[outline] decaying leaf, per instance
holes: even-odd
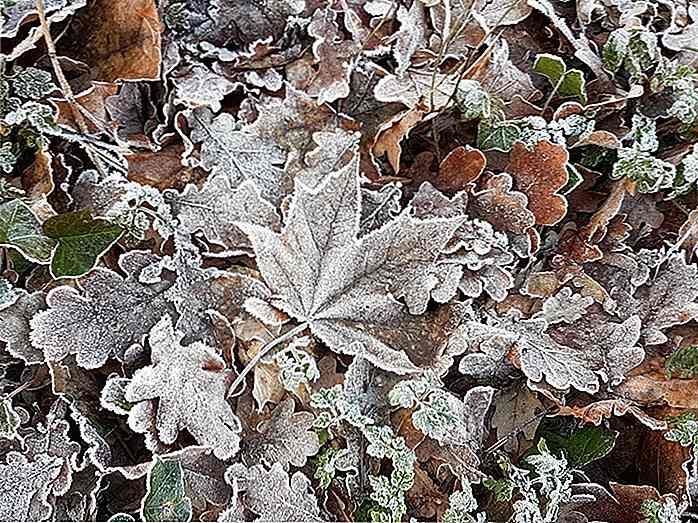
[[[524,144],[519,142],[515,143],[512,149],[510,162],[505,171],[511,174],[516,184],[516,189],[524,193],[528,198],[528,207],[535,217],[537,225],[554,225],[564,217],[567,211],[567,200],[557,192],[568,183],[567,163],[569,156],[564,146],[556,145],[544,140],[537,143],[533,150],[528,150]]]

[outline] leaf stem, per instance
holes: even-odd
[[[231,397],[239,386],[243,383],[245,377],[256,365],[263,358],[273,349],[284,342],[291,339],[306,329],[309,325],[306,321],[269,342],[260,349],[245,367],[232,384],[229,389],[227,397]]]

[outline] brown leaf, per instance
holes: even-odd
[[[180,144],[175,144],[163,148],[156,152],[150,151],[125,155],[128,163],[128,178],[143,185],[151,186],[161,190],[172,188],[182,190],[187,184],[196,182],[196,171],[182,165],[181,156],[184,150],[184,146]]]
[[[465,189],[469,183],[478,179],[485,169],[486,161],[485,155],[479,150],[474,148],[460,146],[452,151],[444,158],[439,167],[438,175],[433,182],[436,187],[441,191],[454,193]]]
[[[422,121],[425,115],[423,111],[416,109],[410,109],[400,113],[381,126],[375,137],[372,149],[375,156],[380,157],[387,153],[388,160],[394,171],[398,173],[400,169],[400,159],[402,151],[401,141],[408,136],[411,130]]]
[[[89,66],[89,78],[106,82],[113,82],[119,80],[159,80],[161,57],[161,35],[162,29],[155,0],[124,0],[117,2],[109,0],[95,0],[87,11],[82,14],[75,27],[80,39],[80,45],[72,47],[69,54],[71,58],[81,60]]]
[[[689,261],[698,253],[698,209],[694,209],[690,214],[679,230],[677,243],[681,245],[687,252],[687,258]]]
[[[109,119],[106,109],[106,99],[114,95],[118,92],[119,88],[116,84],[105,82],[93,82],[91,88],[76,96],[76,100],[79,105],[92,115],[97,122],[105,122],[104,127],[109,127],[107,123]],[[76,130],[80,130],[78,125],[75,121],[74,114],[70,105],[66,100],[60,99],[52,99],[51,102],[56,106],[58,113],[56,119],[59,124],[68,126]],[[93,119],[84,118],[85,122],[89,131],[95,133],[98,129]]]
[[[437,489],[437,486],[427,473],[419,464],[415,464],[414,470],[415,472],[414,484],[406,494],[406,499],[410,507],[410,513],[419,520],[430,521],[440,521],[443,513],[446,509],[448,505],[448,496]]]
[[[531,152],[523,143],[517,142],[512,148],[510,162],[505,170],[513,176],[516,184],[516,188],[528,196],[528,207],[535,217],[537,225],[555,225],[567,214],[567,201],[563,196],[556,193],[568,183],[568,173],[566,168],[569,157],[566,147],[543,140],[539,142]]]
[[[512,190],[512,177],[506,173],[498,174],[486,173],[479,181],[478,189],[473,194],[472,205],[476,214],[483,219],[491,223],[496,229],[522,235],[535,224],[535,215],[527,208],[528,200],[525,194]]]
[[[664,358],[655,357],[647,360],[640,366],[628,373],[626,381],[618,386],[617,393],[622,397],[642,405],[665,404],[674,407],[686,409],[698,409],[698,379],[688,379],[668,378],[664,364]]]
[[[598,484],[586,483],[574,486],[573,494],[586,494],[594,496],[595,502],[580,502],[573,508],[583,514],[591,521],[603,521],[609,523],[636,523],[640,521],[645,521],[645,517],[641,510],[642,503],[647,500],[661,501],[665,496],[661,496],[654,487],[645,485],[628,485],[610,482],[610,493]]]

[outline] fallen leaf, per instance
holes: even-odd
[[[568,183],[567,164],[569,157],[566,147],[543,140],[537,143],[534,149],[530,150],[521,142],[516,142],[512,148],[510,162],[505,170],[512,175],[517,189],[528,196],[528,207],[535,217],[537,225],[554,225],[563,219],[567,212],[567,202],[564,196],[557,193]]]

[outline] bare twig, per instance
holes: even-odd
[[[50,29],[46,18],[44,0],[35,0],[37,12],[39,17],[40,26],[42,31],[47,48],[48,55],[61,90],[71,109],[75,121],[80,131],[86,134],[88,130],[86,123],[75,99],[74,94],[61,68],[58,58],[54,42],[50,34]]]

